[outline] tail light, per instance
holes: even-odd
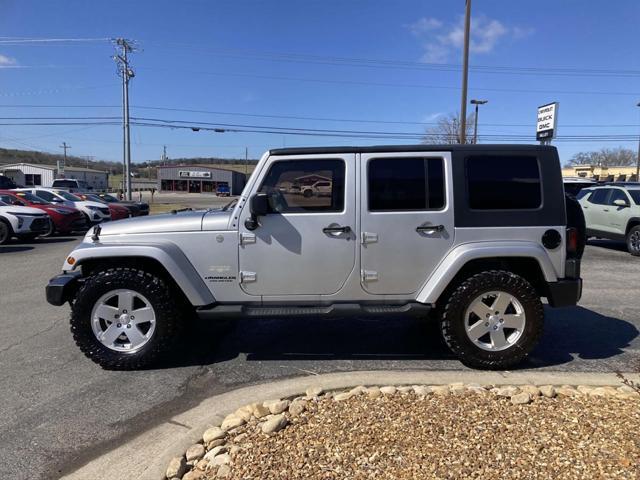
[[[578,240],[579,234],[577,228],[567,228],[566,237],[566,245],[567,253],[576,253],[578,249]]]

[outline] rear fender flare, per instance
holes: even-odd
[[[527,241],[512,241],[510,242],[474,242],[457,246],[445,257],[419,291],[416,300],[421,303],[434,304],[460,270],[471,260],[508,257],[533,258],[538,262],[546,282],[554,282],[558,280],[554,267],[547,253],[542,246],[536,243]]]

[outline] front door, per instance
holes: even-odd
[[[254,230],[247,229],[244,224],[250,214],[248,206],[243,209],[239,222],[240,247],[239,253],[240,279],[243,290],[248,294],[265,296],[302,295],[326,295],[336,293],[342,287],[355,266],[356,248],[355,221],[356,217],[355,194],[355,154],[338,155],[333,154],[316,157],[305,156],[271,157],[264,166],[264,173],[254,191],[268,194],[271,212],[259,218],[259,226]],[[309,188],[318,182],[328,183],[331,187],[320,190]]]
[[[361,279],[363,288],[373,294],[411,294],[417,291],[453,245],[454,221],[451,181],[451,153],[416,152],[412,153],[363,154],[361,158]]]

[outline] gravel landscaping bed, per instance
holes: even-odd
[[[464,478],[515,479],[598,479],[603,478],[640,479],[640,396],[628,387],[537,387],[532,385],[494,387],[454,384],[441,386],[357,387],[348,391],[323,393],[320,389],[310,389],[305,396],[248,405],[228,416],[222,423],[206,430],[202,442],[189,448],[184,456],[173,459],[166,473],[168,479],[198,480],[219,478],[238,479],[460,479]]]

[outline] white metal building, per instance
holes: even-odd
[[[48,165],[23,163],[10,164],[0,165],[0,174],[4,175],[10,178],[18,185],[51,187],[55,178],[66,178],[82,180],[86,181],[89,186],[97,190],[103,190],[108,188],[108,172],[93,169],[78,167],[66,167],[63,173],[58,171],[57,167]]]

